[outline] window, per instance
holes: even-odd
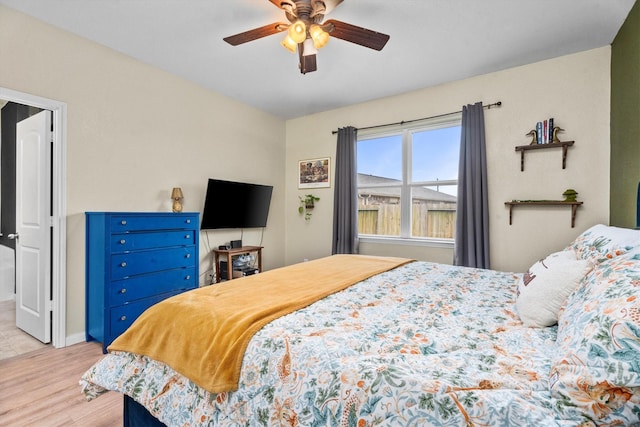
[[[379,131],[359,132],[357,150],[358,194],[358,232],[360,237],[370,236],[407,239],[453,239],[455,230],[456,204],[461,122],[460,113],[445,119],[440,118],[422,122],[419,126],[407,126]]]

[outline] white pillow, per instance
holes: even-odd
[[[516,307],[521,320],[526,326],[537,327],[546,327],[557,323],[559,310],[564,303],[567,297],[577,286],[582,279],[592,268],[592,264],[588,260],[577,259],[574,250],[565,250],[550,255],[532,265],[528,272],[523,274],[518,283],[518,293],[516,301]]]

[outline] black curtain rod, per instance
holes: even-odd
[[[446,113],[423,118],[386,124],[370,126],[361,128],[358,128],[358,130],[366,130],[395,125],[402,125],[419,121],[437,118],[444,117],[451,115],[458,114],[462,112],[462,110],[454,112]],[[493,107],[499,107],[503,104],[499,101],[494,103],[482,106],[483,108],[490,109]],[[331,134],[335,134],[339,131],[335,130]]]

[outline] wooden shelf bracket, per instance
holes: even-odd
[[[568,147],[573,146],[576,141],[563,141],[559,142],[544,144],[539,144],[516,146],[514,151],[520,151],[521,155],[521,171],[524,171],[524,166],[525,152],[531,150],[545,149],[552,148],[562,148],[562,169],[566,169],[566,162]]]
[[[578,207],[584,203],[581,201],[565,201],[543,200],[514,200],[509,202],[505,202],[505,206],[509,206],[509,224],[512,225],[512,211],[514,206],[521,206],[525,205],[532,206],[571,206],[571,227],[574,228],[575,226],[575,219]]]

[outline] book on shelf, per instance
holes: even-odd
[[[553,143],[554,118],[552,117],[541,121],[537,122],[535,128],[537,144],[546,144]]]
[[[536,126],[537,142],[538,144],[542,144],[543,142],[543,135],[542,122],[537,122]]]

